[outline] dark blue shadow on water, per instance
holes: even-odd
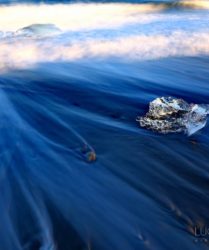
[[[167,249],[204,249],[208,246],[199,242],[195,243],[194,227],[200,225],[208,225],[209,221],[208,209],[209,171],[209,126],[205,127],[202,131],[190,138],[182,134],[160,135],[140,128],[135,121],[136,116],[145,114],[150,101],[159,96],[169,95],[182,98],[189,102],[200,103],[208,103],[209,89],[208,57],[188,58],[184,57],[134,63],[120,63],[116,61],[94,61],[88,62],[43,64],[31,69],[11,71],[0,76],[0,128],[1,132],[0,143],[0,186],[1,190],[0,203],[1,214],[0,241],[2,250],[24,249],[28,250],[49,249],[68,250],[91,249],[100,250]],[[86,154],[88,150],[95,150],[98,160],[89,163]]]

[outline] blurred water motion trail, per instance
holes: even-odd
[[[0,140],[1,150],[1,214],[0,239],[3,249],[127,249],[173,249],[180,247],[187,249],[204,249],[205,245],[196,245],[192,233],[195,225],[208,223],[207,209],[209,204],[208,195],[208,126],[191,139],[182,135],[161,136],[139,128],[135,121],[136,116],[143,113],[149,101],[160,95],[174,95],[196,103],[207,102],[209,92],[207,67],[209,58],[174,58],[130,64],[109,62],[91,62],[87,67],[85,62],[50,64],[43,64],[32,70],[19,70],[7,73],[1,76],[0,106],[1,134]],[[84,141],[97,152],[97,162],[88,163],[83,156],[82,149]],[[178,83],[172,80],[178,78]],[[196,145],[190,142],[196,140]]]
[[[145,114],[150,101],[160,96],[172,96],[185,99],[188,103],[209,103],[209,48],[208,44],[209,32],[209,13],[207,4],[202,5],[196,0],[192,5],[185,2],[155,5],[137,5],[117,3],[113,5],[94,4],[56,5],[24,6],[0,6],[0,133],[0,211],[0,250],[120,250],[148,249],[171,250],[182,249],[186,250],[207,249],[209,244],[195,237],[195,227],[209,227],[208,207],[209,173],[209,125],[190,138],[182,134],[160,135],[139,127],[135,117]],[[25,7],[28,11],[16,22],[13,14]],[[68,11],[73,14],[68,16],[56,15]],[[37,23],[37,12],[42,19]],[[42,16],[46,9],[52,9]]]

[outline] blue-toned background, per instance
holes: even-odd
[[[190,138],[183,134],[159,135],[139,127],[135,120],[138,115],[145,115],[149,102],[159,96],[172,96],[182,98],[189,102],[198,103],[209,103],[209,2],[194,1],[166,4],[140,3],[134,4],[116,3],[80,3],[47,5],[42,3],[62,3],[66,1],[41,1],[41,5],[36,1],[29,5],[20,1],[1,1],[4,5],[0,7],[0,185],[0,250],[137,250],[142,249],[163,250],[190,249],[208,249],[208,236],[205,229],[209,227],[209,145],[208,126]],[[206,232],[204,237],[197,235],[197,228]]]

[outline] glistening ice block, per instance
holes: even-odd
[[[191,135],[195,133],[201,129],[206,125],[207,120],[207,116],[209,113],[209,104],[189,104],[185,101],[183,99],[179,99],[171,97],[162,97],[154,100],[149,104],[149,110],[145,116],[137,117],[137,121],[139,122],[140,126],[163,134],[179,132],[183,132],[189,135]]]

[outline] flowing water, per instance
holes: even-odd
[[[205,1],[169,2],[145,2],[71,3],[47,5],[36,2],[4,1],[4,5],[0,6],[0,142],[0,209],[1,213],[0,234],[0,250],[137,250],[141,249],[164,250],[208,249],[208,236],[201,237],[196,229],[209,228],[209,125],[190,137],[183,134],[160,135],[139,127],[135,117],[146,114],[150,101],[160,96],[171,96],[183,99],[190,103],[209,103],[209,3]]]

